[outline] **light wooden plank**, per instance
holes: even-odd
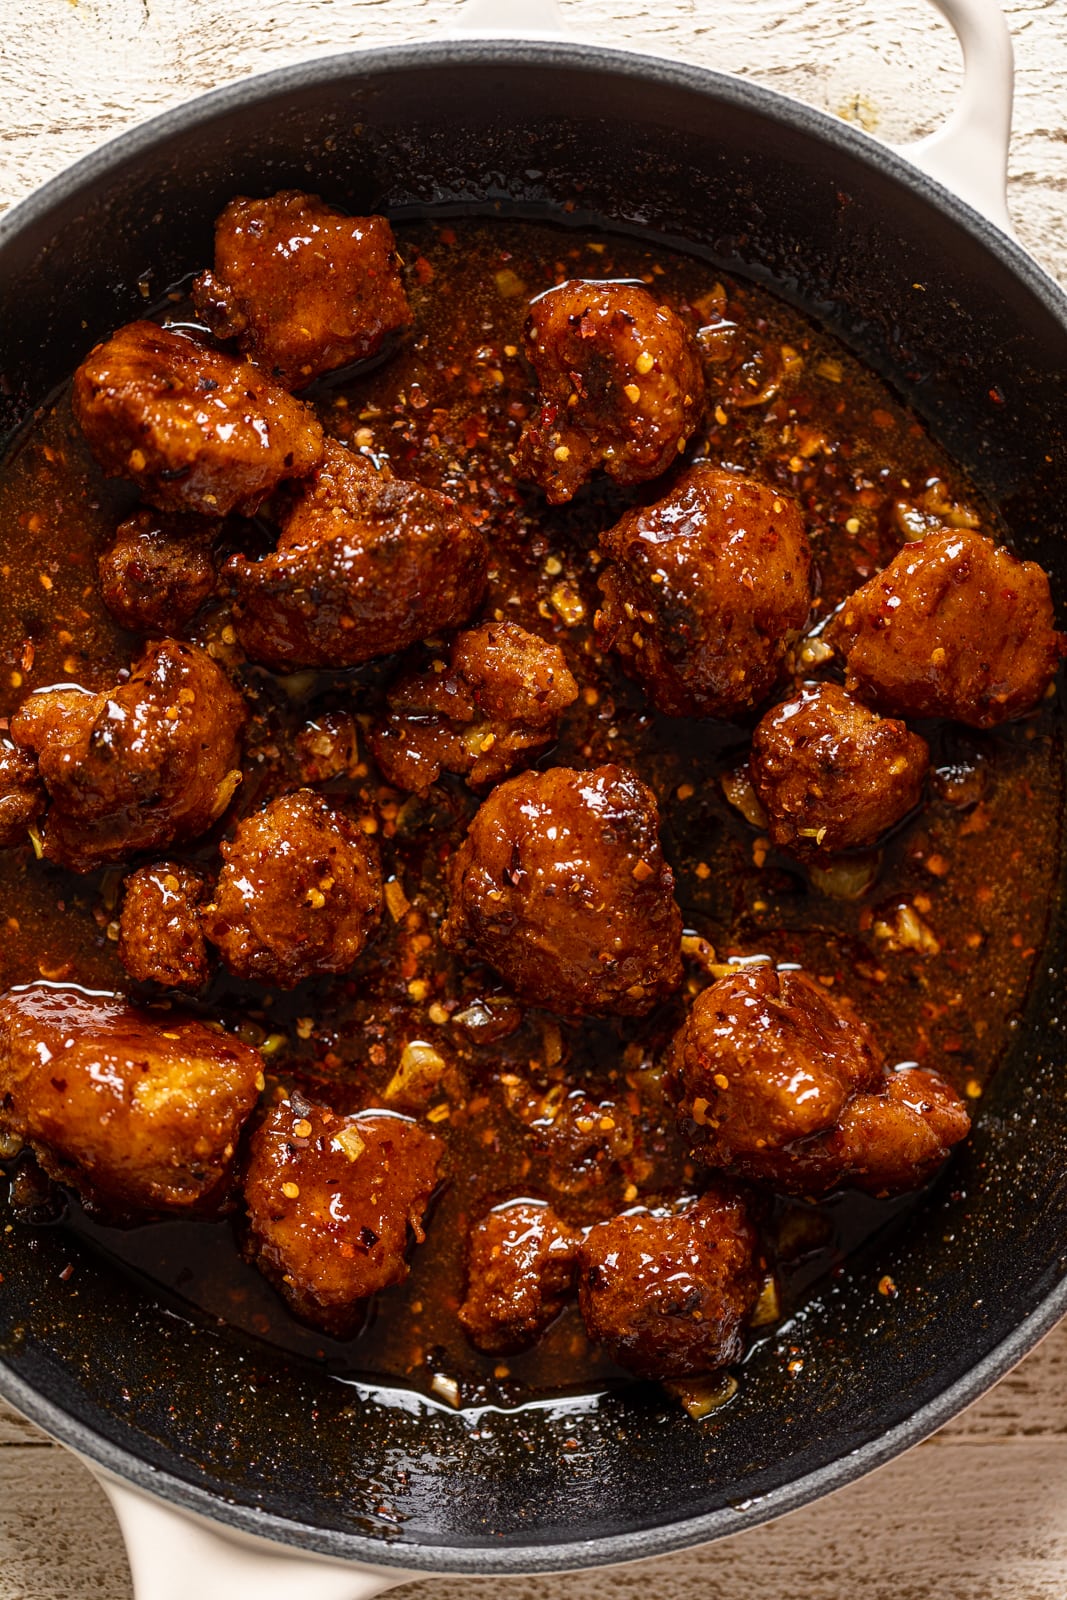
[[[747,1600],[755,1590],[763,1600],[833,1600],[862,1591],[867,1600],[939,1595],[938,1600],[1060,1599],[1067,1585],[1067,1333],[1065,1324],[992,1392],[923,1447],[821,1504],[701,1552],[684,1554],[609,1573],[499,1583],[500,1600],[643,1600],[644,1586],[652,1582],[658,1600],[696,1600],[713,1580],[716,1600]],[[102,1600],[129,1600],[118,1534],[106,1502],[85,1469],[6,1409],[0,1410],[0,1436],[11,1447],[0,1452],[0,1600],[66,1600],[67,1594],[99,1593]],[[396,1591],[400,1600],[461,1600],[472,1587],[453,1579]],[[58,1515],[80,1531],[75,1545],[55,1536],[51,1520]],[[74,1587],[79,1561],[84,1568],[85,1591]]]
[[[515,1600],[715,1600],[955,1600],[1061,1600],[1067,1592],[1067,1334],[1060,1330],[992,1393],[923,1448],[820,1505],[710,1549],[610,1573],[490,1584],[433,1581],[397,1594],[420,1600],[466,1600],[477,1592]],[[456,21],[454,0],[0,0],[6,50],[0,53],[0,209],[113,133],[193,93],[253,71],[345,47],[425,36]],[[958,53],[922,0],[645,0],[562,0],[567,17],[590,35],[739,71],[901,140],[926,131],[945,113],[959,84]],[[118,1531],[103,1495],[82,1466],[0,1405],[0,1600],[131,1600]],[[1011,199],[1020,235],[1049,270],[1067,279],[1067,6],[1060,0],[1008,0],[1018,65]]]
[[[195,93],[248,73],[348,47],[431,36],[457,24],[460,0],[74,0],[3,0],[4,36],[18,45],[0,55],[0,203],[8,203],[95,146],[101,139]],[[960,79],[959,59],[947,27],[919,0],[680,0],[562,0],[568,22],[588,37],[691,59],[755,78],[826,109],[856,118],[888,138],[905,139],[929,131],[950,108]],[[1018,222],[1024,241],[1053,272],[1067,277],[1067,181],[1063,174],[1061,64],[1067,57],[1067,8],[1053,0],[1007,0],[1018,56],[1017,114],[1012,166]]]
[[[130,1586],[121,1537],[109,1504],[87,1469],[71,1455],[55,1447],[37,1448],[0,1449],[0,1597],[4,1600],[126,1600],[130,1600]]]
[[[29,1422],[4,1403],[0,1401],[0,1448],[11,1447],[24,1447],[51,1448],[51,1441]]]
[[[500,1600],[670,1600],[818,1600],[926,1600],[1063,1600],[1067,1570],[1067,1443],[1049,1438],[1004,1440],[999,1450],[974,1440],[943,1438],[831,1498],[776,1523],[709,1547],[629,1567],[572,1575],[473,1583],[467,1580],[428,1580],[394,1591],[398,1600],[463,1600],[490,1592]],[[23,1449],[0,1451],[0,1595],[5,1600],[131,1600],[119,1534],[106,1502],[85,1468],[64,1452]]]

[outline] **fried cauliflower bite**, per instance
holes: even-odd
[[[888,1072],[874,1035],[851,1010],[804,973],[763,966],[721,978],[698,996],[674,1043],[671,1070],[680,1121],[698,1161],[743,1178],[765,1182],[782,1192],[815,1195],[846,1185],[882,1194],[906,1191],[924,1183],[969,1130],[970,1118],[959,1096],[938,1074],[919,1068]]]
[[[579,1304],[590,1338],[604,1346],[614,1361],[641,1377],[667,1379],[698,1375],[729,1364],[741,1356],[744,1330],[754,1308],[760,1283],[756,1234],[740,1194],[718,1184],[687,1209],[664,1215],[636,1212],[624,1213],[591,1228],[579,1250]]]
[[[123,326],[91,352],[74,373],[73,413],[97,462],[108,476],[127,478],[139,487],[146,501],[159,510],[223,516],[232,512],[251,517],[282,480],[302,477],[313,470],[323,455],[323,431],[315,414],[247,361],[239,361],[190,337],[144,320]]]
[[[652,793],[631,771],[612,765],[585,772],[562,768],[523,774],[497,787],[481,806],[450,866],[450,910],[441,934],[445,944],[492,964],[520,999],[570,1015],[599,1014],[642,1015],[681,984],[681,917],[673,896],[673,874],[661,855],[658,806]]]
[[[625,670],[642,684],[656,708],[667,715],[730,719],[757,707],[780,678],[788,646],[807,620],[812,598],[812,556],[799,506],[787,495],[706,462],[698,462],[680,477],[663,500],[629,511],[599,539],[605,564],[597,581],[604,597],[596,619],[597,640],[619,658]]]
[[[480,603],[485,588],[488,552],[484,536],[462,517],[449,496],[394,478],[387,467],[377,468],[365,457],[330,440],[321,466],[283,517],[277,549],[256,563],[237,555],[223,569],[236,589],[235,623],[243,647],[252,659],[281,671],[310,667],[348,667],[403,649],[440,631],[461,627]]]
[[[801,854],[816,851],[826,854],[873,845],[919,804],[929,766],[929,747],[901,721],[876,714],[834,683],[805,686],[767,713],[754,730],[749,765],[754,789],[766,813],[770,838],[776,846]]]
[[[473,1345],[484,1353],[512,1353],[533,1344],[562,1310],[573,1291],[580,1235],[563,1223],[550,1206],[530,1200],[514,1200],[494,1208],[473,1227],[468,1240],[468,1270],[466,1295],[457,1315]]]
[[[473,790],[487,789],[536,757],[557,738],[561,715],[578,697],[578,686],[559,647],[510,622],[493,622],[457,636],[452,648],[450,667],[436,660],[423,672],[406,675],[388,691],[389,716],[371,730],[372,751],[388,783],[415,792],[426,792],[444,770],[463,777]]]
[[[794,1151],[788,1177],[794,1191],[817,1195],[844,1184],[881,1196],[907,1192],[930,1180],[970,1131],[970,1114],[954,1088],[937,1072],[912,1066],[888,1074],[879,1092],[854,1096],[846,1105],[836,1126]]]
[[[379,920],[382,906],[382,880],[376,846],[349,815],[307,788],[273,800],[259,812],[238,822],[232,841],[222,843],[223,866],[211,901],[200,913],[200,925],[230,971],[241,977],[288,988],[313,975],[347,971],[362,951]]]
[[[151,634],[173,634],[184,628],[215,589],[217,576],[213,545],[222,525],[216,520],[191,516],[168,515],[143,509],[119,524],[113,543],[100,557],[99,570],[102,597],[112,616],[127,630]]]
[[[137,869],[127,878],[119,921],[118,956],[127,972],[138,982],[153,982],[167,987],[193,991],[200,989],[210,976],[211,968],[197,909],[206,889],[204,875],[180,863],[165,861]]]
[[[221,816],[240,781],[240,736],[246,717],[244,702],[211,657],[197,647],[169,639],[149,645],[125,681],[109,693],[96,694],[70,687],[42,689],[27,697],[11,720],[10,733],[17,744],[34,752],[50,803],[43,827],[44,857],[81,873],[136,853],[198,838]]]
[[[340,1339],[358,1331],[368,1297],[403,1281],[408,1275],[406,1256],[410,1241],[423,1242],[425,1212],[439,1180],[445,1147],[435,1135],[407,1118],[373,1109],[347,1117],[295,1095],[272,1108],[252,1133],[244,1185],[249,1227],[247,1255],[280,1293],[298,1318]]]
[[[967,528],[935,533],[904,547],[884,569],[849,597],[825,634],[846,661],[846,689],[882,710],[902,716],[949,718],[977,728],[989,728],[1027,713],[1042,699],[1067,648],[1067,637],[1055,630],[1048,576],[1037,563],[1021,561],[1005,548]]]
[[[49,1175],[71,1186],[92,1206],[130,1218],[148,1214],[189,1214],[215,1210],[227,1195],[238,1138],[264,1084],[260,1053],[229,1035],[173,1010],[156,1016],[136,1009],[119,997],[95,995],[76,989],[38,982],[0,996],[0,1126],[30,1147]]]
[[[216,221],[214,270],[202,273],[193,286],[194,304],[217,338],[236,338],[242,352],[287,389],[300,390],[323,373],[377,355],[387,336],[411,322],[392,229],[383,216],[350,217],[309,194],[287,189],[265,199],[238,197],[228,204]]]
[[[515,459],[519,473],[537,482],[553,505],[568,501],[600,468],[621,484],[637,484],[657,477],[674,464],[701,422],[706,385],[696,340],[673,310],[659,303],[644,287],[632,283],[568,280],[533,300],[525,331],[525,350],[539,380],[539,407],[524,429]]]

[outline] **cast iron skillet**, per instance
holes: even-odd
[[[486,1573],[554,1569],[645,1556],[737,1531],[846,1483],[929,1433],[1006,1371],[1067,1308],[1066,902],[1060,897],[1034,992],[972,1140],[902,1237],[885,1238],[748,1362],[736,1401],[698,1427],[649,1387],[569,1406],[471,1418],[401,1396],[377,1397],[209,1326],[191,1327],[57,1230],[0,1232],[0,1390],[27,1415],[116,1477],[222,1524],[326,1555],[393,1568]],[[211,257],[213,217],[234,193],[307,187],[354,211],[501,211],[639,229],[765,281],[827,323],[891,378],[1003,509],[1023,552],[1041,559],[1067,597],[1063,520],[1067,499],[1067,307],[1061,294],[1006,237],[863,135],[760,89],[696,69],[575,45],[464,42],[349,55],[273,74],[198,101],[112,144],[19,208],[0,235],[2,412],[16,426],[99,336],[142,311],[139,279],[160,289]],[[895,1300],[874,1292],[885,1272],[899,1285]],[[1059,852],[1046,867],[1060,881]]]

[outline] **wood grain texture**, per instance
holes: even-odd
[[[571,1600],[753,1600],[985,1600],[1062,1600],[1067,1593],[1067,1325],[1056,1332],[992,1393],[926,1445],[818,1505],[710,1548],[610,1572],[486,1583],[436,1580],[394,1591],[398,1600]],[[111,135],[199,91],[251,72],[348,47],[423,37],[456,25],[460,8],[451,0],[0,0],[0,209]],[[927,132],[946,114],[960,81],[959,55],[949,31],[923,0],[624,0],[561,0],[569,22],[589,35],[746,74],[899,141]],[[0,1600],[131,1600],[118,1528],[102,1493],[81,1464],[0,1405]],[[1067,280],[1067,4],[1062,0],[1007,0],[1019,68],[1009,201],[1021,238],[1048,270]]]
[[[1065,1324],[992,1392],[928,1443],[830,1498],[776,1522],[703,1549],[629,1566],[567,1576],[487,1581],[427,1580],[391,1591],[396,1600],[566,1600],[727,1600],[949,1600],[1062,1600],[1067,1590],[1067,1328]],[[108,1504],[85,1467],[7,1413],[0,1413],[0,1600],[132,1600],[121,1541]]]
[[[0,204],[9,203],[113,134],[195,93],[249,73],[340,49],[430,36],[458,25],[460,0],[0,0],[6,47],[0,54]],[[961,78],[959,56],[950,29],[923,0],[656,0],[560,0],[568,23],[587,36],[692,60],[754,78],[853,120],[886,137],[901,141],[930,131],[948,111]],[[1050,271],[1067,277],[1067,130],[1060,76],[1067,57],[1067,7],[1059,0],[1007,0],[1017,55],[1017,109],[1011,173],[1014,210],[1021,237]]]

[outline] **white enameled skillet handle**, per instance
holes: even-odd
[[[1012,118],[1014,73],[1012,41],[1000,0],[933,0],[956,32],[963,53],[964,81],[957,105],[942,127],[922,140],[899,148],[909,161],[954,192],[1009,235],[1013,230],[1006,203],[1007,167]]]
[[[129,1560],[135,1600],[295,1600],[366,1600],[417,1576],[321,1559],[274,1543],[216,1529],[205,1520],[171,1508],[102,1474],[96,1473],[119,1520]]]
[[[461,12],[458,26],[461,32],[492,35],[516,34],[526,37],[547,34],[558,36],[571,32],[556,0],[466,0]]]
[[[1013,232],[1006,204],[1007,161],[1011,126],[1014,75],[1011,37],[999,0],[932,0],[955,30],[963,53],[964,80],[958,103],[944,125],[928,137],[897,149],[913,164],[951,190],[1007,233]],[[565,35],[572,32],[556,0],[466,0],[459,14],[457,31],[467,34],[496,35]]]

